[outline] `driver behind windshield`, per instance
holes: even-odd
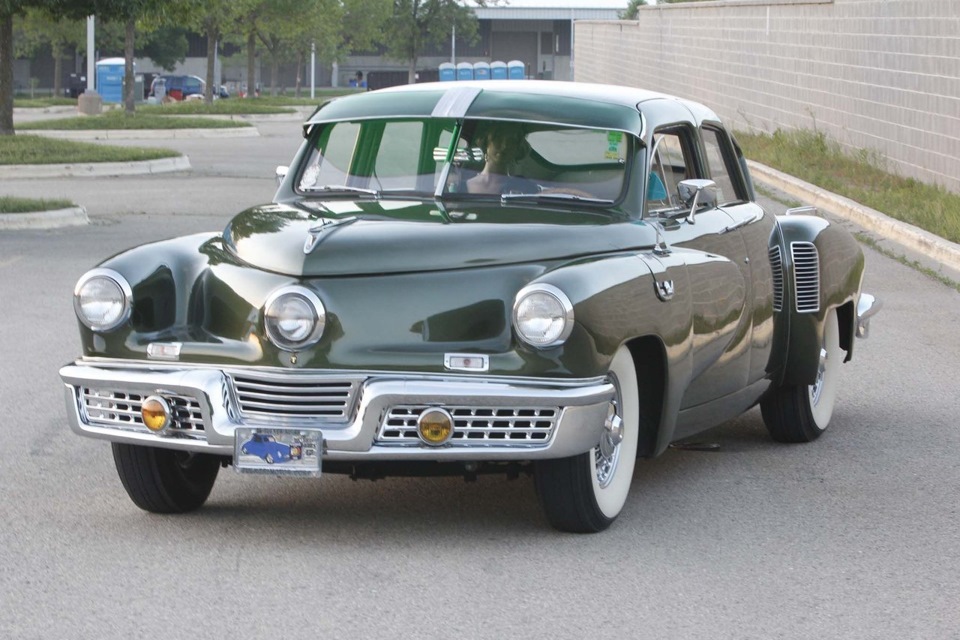
[[[474,145],[483,150],[485,163],[483,169],[475,176],[469,179],[466,184],[468,193],[489,194],[520,193],[537,192],[536,186],[532,181],[514,174],[518,162],[529,153],[530,148],[519,125],[508,123],[494,123],[480,128],[474,139]]]

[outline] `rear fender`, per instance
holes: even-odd
[[[837,309],[840,326],[840,344],[847,351],[846,362],[852,357],[856,322],[855,305],[859,296],[864,267],[863,253],[855,239],[844,229],[816,216],[793,215],[777,217],[780,231],[778,244],[782,258],[783,308],[778,314],[776,339],[786,343],[781,373],[772,375],[775,381],[787,385],[806,385],[815,382],[826,314],[832,310]],[[773,234],[772,241],[777,244],[778,234]]]

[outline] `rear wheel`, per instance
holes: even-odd
[[[826,314],[823,339],[819,351],[819,363],[816,380],[813,384],[784,386],[770,392],[761,402],[761,410],[765,425],[775,441],[792,443],[809,442],[819,437],[829,426],[838,392],[840,368],[844,357],[844,352],[839,343],[839,326],[837,310],[833,309]]]
[[[608,377],[615,386],[616,394],[610,406],[603,435],[595,448],[583,454],[562,459],[538,461],[534,466],[534,478],[539,497],[549,521],[557,530],[581,533],[590,533],[604,530],[617,518],[626,502],[636,461],[640,422],[637,375],[629,349],[622,346],[613,359]]]
[[[211,491],[220,467],[220,458],[206,454],[197,454],[143,446],[113,443],[113,456],[120,480],[132,501],[143,510],[155,513],[180,513],[194,510],[203,505]]]

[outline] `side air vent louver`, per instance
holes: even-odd
[[[814,313],[819,311],[820,292],[819,265],[818,251],[813,243],[805,242],[793,242],[791,246],[795,286],[796,306],[797,311],[803,313]]]
[[[772,271],[774,300],[773,304],[775,313],[783,310],[784,286],[784,282],[781,250],[779,246],[775,246],[770,249],[769,256]]]

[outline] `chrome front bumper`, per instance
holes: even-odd
[[[233,456],[236,428],[320,429],[324,440],[323,458],[332,461],[399,460],[470,461],[562,458],[586,452],[598,444],[615,388],[603,378],[571,380],[380,373],[309,372],[258,368],[227,370],[205,366],[166,365],[149,362],[89,360],[65,366],[59,371],[65,386],[66,406],[71,428],[79,434],[117,442]],[[328,379],[355,387],[343,404],[342,416],[272,414],[250,409],[255,403],[238,396],[236,379],[253,377],[270,383],[281,381],[299,387],[324,386]],[[445,407],[462,426],[460,438],[438,448],[409,438],[409,417],[421,407]],[[163,436],[148,431],[139,418],[139,403],[150,394],[164,396],[179,414],[178,428]]]

